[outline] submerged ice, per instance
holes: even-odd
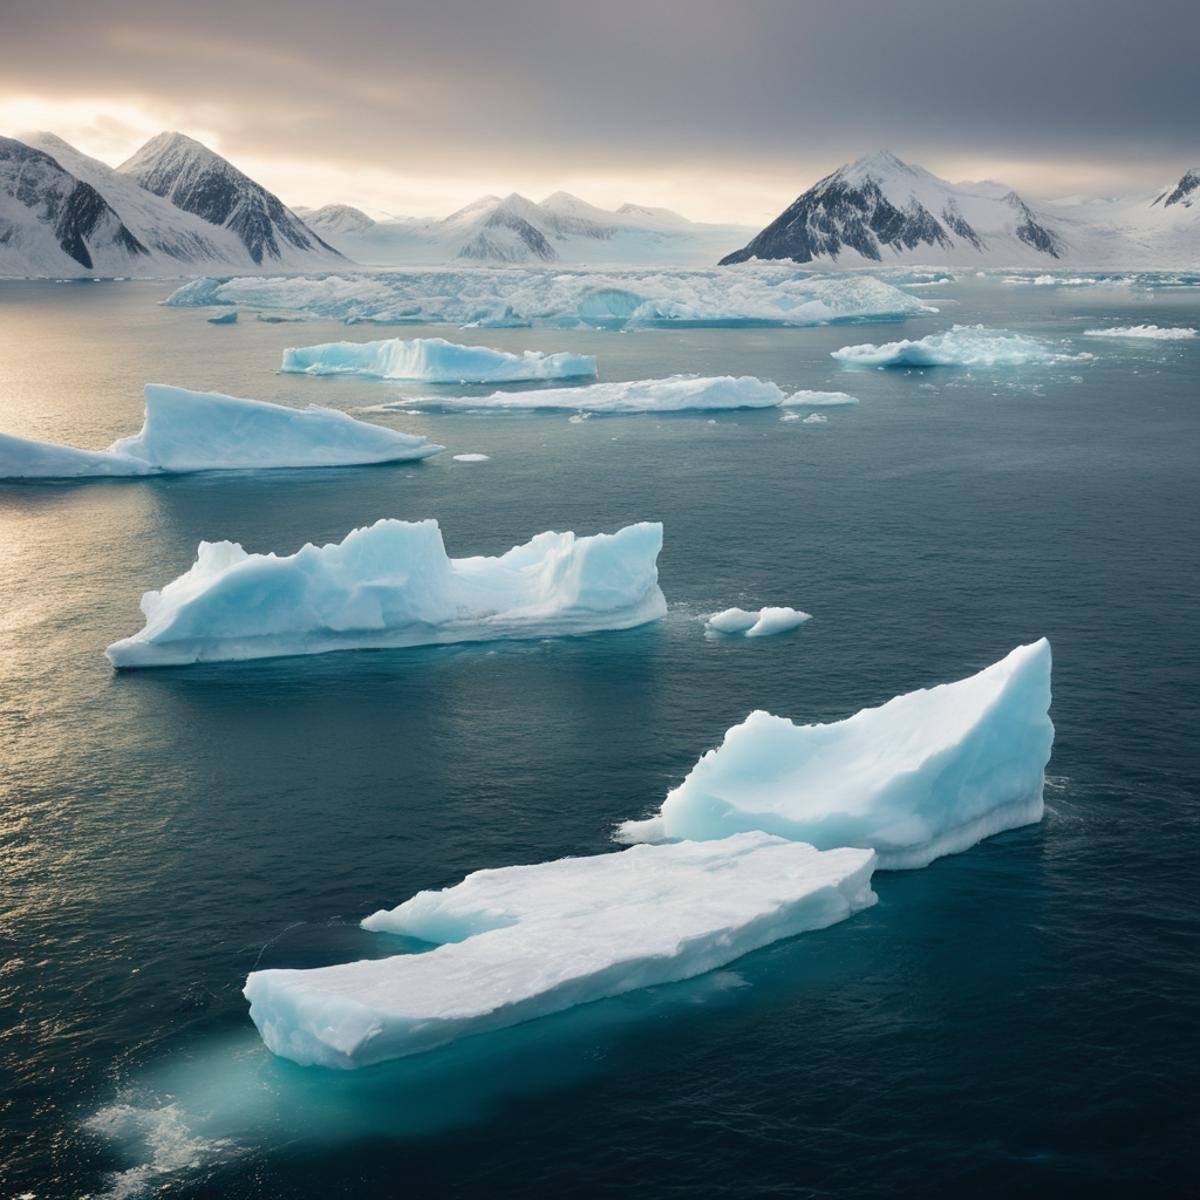
[[[0,435],[0,478],[52,478],[115,477],[213,470],[291,468],[359,465],[425,458],[443,449],[423,438],[358,420],[343,412],[314,406],[302,410],[265,402],[154,384],[145,386],[145,419],[140,433],[117,440],[107,451],[88,451],[62,445]]]
[[[258,311],[305,315],[310,318],[387,324],[434,323],[482,327],[529,326],[619,328],[678,324],[721,325],[760,324],[802,326],[901,318],[937,311],[910,294],[866,274],[819,275],[783,265],[750,265],[704,270],[555,271],[540,269],[483,269],[394,271],[312,277],[248,277],[195,280],[176,290],[165,303],[176,306],[235,305]]]
[[[968,679],[902,695],[832,725],[799,725],[759,710],[727,732],[721,746],[705,754],[652,818],[622,824],[617,837],[626,842],[721,839],[740,831],[759,830],[822,847],[853,846],[876,849],[880,868],[918,868],[943,855],[958,852],[993,834],[1038,821],[1043,813],[1043,772],[1050,755],[1054,730],[1049,718],[1051,654],[1047,640],[1020,647],[1001,660]]]
[[[760,833],[743,833],[720,841],[633,847],[624,851],[476,872],[446,890],[420,893],[391,911],[380,911],[362,922],[365,929],[405,935],[439,945],[432,951],[305,970],[274,969],[251,973],[244,988],[252,1018],[268,1048],[298,1063],[353,1068],[429,1050],[461,1037],[497,1029],[630,990],[682,980],[710,971],[769,943],[834,924],[875,902],[870,883],[875,855],[863,849],[817,850],[810,846]]]
[[[1081,361],[1091,358],[1089,354],[1070,354],[1057,344],[1000,329],[990,329],[980,325],[954,325],[951,329],[916,340],[904,340],[876,345],[868,343],[848,346],[832,352],[832,357],[848,366],[900,367],[921,368],[940,366],[955,367],[984,367],[1047,364]]]
[[[355,375],[378,379],[421,381],[431,383],[492,383],[596,376],[596,357],[566,353],[546,354],[530,350],[520,355],[481,346],[461,346],[442,338],[392,339],[364,343],[340,342],[286,349],[283,353],[281,372],[317,375]]]
[[[105,654],[118,669],[317,653],[354,648],[378,648],[511,638],[530,638],[626,628],[662,617],[667,608],[657,580],[657,557],[662,545],[662,525],[645,522],[589,537],[547,531],[497,557],[448,558],[437,521],[384,520],[352,532],[340,543],[305,547],[291,555],[251,554],[234,542],[200,543],[195,565],[160,591],[146,592],[140,604],[147,623],[139,633],[109,646]]]

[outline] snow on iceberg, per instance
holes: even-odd
[[[280,371],[316,375],[349,374],[379,379],[424,381],[430,383],[489,383],[596,376],[596,360],[593,356],[562,353],[546,355],[532,350],[519,355],[486,347],[458,345],[441,338],[388,339],[364,343],[340,342],[285,349]]]
[[[112,477],[217,470],[288,468],[358,465],[422,459],[443,449],[426,439],[358,420],[343,412],[314,406],[303,409],[156,384],[145,386],[145,417],[141,432],[115,441],[107,451],[94,451],[0,435],[0,478],[41,478]]]
[[[706,628],[717,633],[743,636],[753,638],[777,634],[794,628],[811,619],[811,614],[784,606],[768,607],[755,611],[748,611],[734,607],[714,614],[707,619]]]
[[[382,648],[512,638],[531,638],[627,628],[663,617],[667,607],[657,581],[656,559],[662,544],[662,524],[642,522],[609,534],[578,538],[572,533],[545,532],[497,557],[448,558],[437,522],[385,519],[350,533],[342,542],[319,547],[310,544],[291,555],[249,554],[236,542],[200,543],[195,565],[160,591],[145,592],[140,605],[147,622],[141,631],[108,647],[106,654],[115,667],[126,668],[318,653],[353,648]]]
[[[617,839],[630,842],[670,839],[721,839],[739,831],[760,830],[822,847],[853,846],[874,848],[880,869],[920,868],[942,855],[959,852],[994,834],[1041,820],[1043,809],[1043,772],[1050,755],[1054,729],[1049,718],[1051,646],[1044,640],[1015,649],[1005,659],[964,680],[906,694],[834,724],[801,726],[759,710],[728,731],[721,746],[705,754],[652,818],[622,824]]]
[[[1132,326],[1087,330],[1084,336],[1100,338],[1167,340],[1188,340],[1198,336],[1197,329],[1189,327],[1161,327],[1154,324],[1145,324]]]
[[[731,325],[750,324],[806,326],[903,318],[937,311],[913,295],[865,274],[817,274],[778,264],[748,264],[731,269],[685,270],[565,271],[538,269],[490,268],[394,271],[344,275],[213,278],[195,279],[176,290],[164,303],[184,307],[235,305],[254,310],[353,322],[449,324],[464,327],[630,328],[667,325]]]
[[[1090,353],[1068,354],[1053,344],[1042,340],[1004,330],[989,329],[981,325],[955,325],[949,330],[917,340],[905,340],[877,345],[868,343],[844,347],[832,353],[832,357],[849,366],[899,367],[920,368],[940,366],[963,367],[1015,366],[1083,361],[1091,358]]]
[[[373,411],[405,411],[410,404],[419,404],[424,408],[480,410],[498,409],[511,410],[555,409],[605,413],[629,413],[743,409],[777,407],[790,401],[776,384],[748,376],[703,377],[690,375],[678,375],[659,379],[599,383],[576,387],[497,392],[487,396],[417,397],[376,406]]]
[[[438,944],[436,950],[311,969],[273,969],[251,973],[244,988],[252,1018],[269,1050],[303,1065],[356,1068],[433,1049],[455,1039],[517,1024],[583,1003],[697,976],[775,941],[835,924],[876,901],[870,885],[874,856],[869,850],[839,849],[821,852],[808,845],[759,833],[745,833],[719,841],[635,847],[619,852],[476,872],[446,890],[419,893],[395,909],[378,912],[361,922],[369,930],[402,934]]]

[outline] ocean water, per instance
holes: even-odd
[[[991,278],[921,289],[941,313],[900,323],[806,329],[402,331],[519,348],[596,353],[608,380],[690,371],[760,375],[788,388],[847,390],[863,401],[810,425],[766,412],[568,420],[568,414],[376,416],[445,444],[450,452],[422,465],[110,482],[0,485],[0,1061],[3,1089],[0,1195],[215,1196],[1086,1196],[1184,1193],[1195,1180],[1200,1012],[1198,816],[1200,343],[1085,340],[1083,330],[1109,324],[1200,325],[1200,287],[1032,287]],[[362,915],[479,868],[608,850],[615,822],[649,812],[726,728],[757,706],[800,720],[833,720],[906,690],[963,676],[1042,634],[1054,644],[1054,743],[1045,821],[915,872],[877,875],[878,906],[834,928],[776,945],[687,984],[634,993],[406,1061],[350,1074],[303,1069],[271,1057],[250,1025],[240,987],[253,967],[315,965],[412,948],[356,928]],[[186,569],[201,538],[287,553],[384,516],[440,519],[451,554],[497,553],[543,529],[610,530],[638,518],[666,522],[661,578],[671,612],[654,626],[570,640],[321,656],[114,675],[101,650],[139,627],[138,596]],[[163,284],[0,284],[0,431],[97,447],[138,427],[145,381],[351,409],[421,390],[362,380],[276,376],[281,349],[348,335],[334,323],[206,325],[203,311],[160,308]],[[1059,339],[1091,361],[993,369],[849,370],[828,355],[848,343],[924,336],[961,320]],[[796,633],[759,642],[706,640],[700,618],[717,608],[790,603],[815,615]]]

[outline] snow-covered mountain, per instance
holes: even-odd
[[[348,205],[333,205],[303,214],[311,227],[331,244],[356,261],[373,265],[435,264],[461,259],[483,263],[518,263],[559,262],[575,264],[711,266],[729,245],[749,233],[749,227],[698,224],[666,209],[624,205],[615,210],[602,209],[568,193],[559,191],[537,203],[515,192],[507,197],[485,196],[442,219],[391,218],[356,225],[347,219]]]
[[[322,261],[334,262],[343,257],[312,231],[275,196],[216,153],[184,134],[167,132],[152,139],[116,170],[143,188],[170,201],[176,208],[197,216],[212,225],[231,231],[239,238],[254,263],[286,268],[310,267]]]
[[[721,259],[723,265],[755,259],[790,259],[799,263],[842,267],[906,261],[951,266],[1120,268],[1125,270],[1200,266],[1200,202],[1200,171],[1188,171],[1178,183],[1151,195],[1113,201],[1029,202],[1005,185],[989,182],[952,184],[883,150],[842,167],[812,186],[743,248]]]
[[[125,274],[134,272],[151,259],[150,252],[96,189],[65,170],[50,154],[13,139],[0,137],[0,273],[27,276],[93,274]]]
[[[101,275],[170,276],[226,269],[243,270],[264,264],[281,270],[301,270],[345,262],[341,255],[321,240],[275,197],[210,150],[178,134],[159,135],[122,168],[115,169],[79,151],[54,134],[43,132],[23,135],[22,141],[0,137],[0,275],[71,277]]]
[[[992,182],[954,185],[882,151],[843,166],[811,187],[744,247],[722,259],[722,265],[755,259],[789,259],[801,263],[828,261],[850,266],[907,258],[923,262],[996,265],[1053,264],[1067,255],[1071,248],[1051,217],[1033,208],[1013,190]]]

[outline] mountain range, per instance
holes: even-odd
[[[19,140],[0,137],[0,275],[71,277],[84,276],[162,276],[260,268],[290,271],[342,264],[344,257],[304,224],[280,199],[204,145],[179,133],[161,133],[116,169],[86,155],[51,133],[34,133]]]
[[[377,220],[348,205],[331,205],[317,210],[297,209],[312,228],[349,257],[368,265],[395,265],[459,260],[496,263],[577,263],[619,265],[709,266],[730,246],[753,232],[751,226],[713,225],[694,222],[667,209],[625,204],[614,210],[602,209],[561,190],[537,203],[515,192],[503,198],[489,194],[442,219],[391,217]]]
[[[373,215],[347,204],[293,209],[208,147],[180,133],[161,133],[115,169],[86,155],[51,133],[35,133],[18,140],[0,137],[0,275],[33,277],[168,276],[258,271],[295,272],[357,264],[372,266],[511,263],[691,267],[774,259],[833,269],[909,263],[929,266],[1148,270],[1200,268],[1200,167],[1146,194],[1106,199],[1073,197],[1052,201],[1029,200],[1000,182],[950,183],[883,150],[844,165],[809,188],[765,228],[697,223],[667,209],[628,204],[606,210],[560,190],[537,203],[519,194],[485,196],[442,219]]]

